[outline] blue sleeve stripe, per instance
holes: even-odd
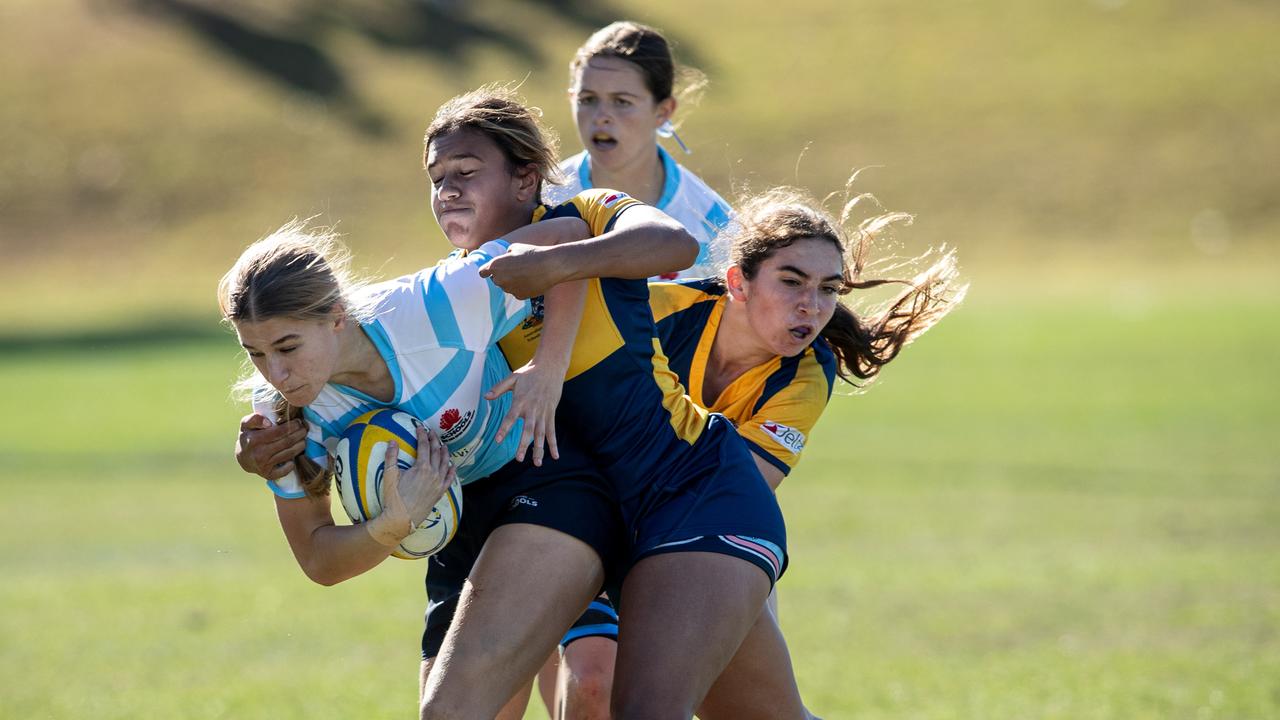
[[[378,320],[374,320],[369,323],[362,325],[366,335],[373,343],[379,354],[387,365],[394,382],[394,398],[398,399],[402,392],[402,377],[397,356],[385,327]]]
[[[283,490],[275,481],[267,480],[265,485],[278,497],[285,499],[297,499],[305,497],[306,493],[302,490],[291,492]]]
[[[593,610],[605,613],[616,622],[618,620],[618,616],[614,608],[607,604],[599,601],[592,601],[589,606],[588,610]]]
[[[346,424],[339,426],[326,420],[317,413],[308,407],[303,408],[303,416],[306,421],[318,427],[324,436],[339,436]]]
[[[726,207],[717,202],[713,204],[706,214],[704,220],[710,235],[714,238],[728,223],[730,218]]]
[[[781,471],[784,476],[788,475],[791,468],[784,462],[750,439],[743,437],[743,439],[755,455],[765,460]]]
[[[440,278],[443,268],[437,267],[430,273],[422,289],[422,300],[438,342],[443,345],[461,345],[463,340],[452,306],[451,299]]]
[[[469,372],[474,353],[464,350],[458,350],[450,360],[431,379],[424,383],[415,395],[400,404],[400,408],[411,410],[410,414],[419,418],[430,418],[439,412],[444,404],[452,395],[453,389],[459,388]]]
[[[662,193],[655,207],[664,210],[674,197],[679,187],[681,179],[680,174],[680,167],[662,147],[658,146],[657,150],[664,169],[664,184]]]
[[[491,325],[495,329],[490,340],[495,341],[506,333],[501,330],[506,326],[507,316],[505,305],[507,295],[490,279],[486,279],[489,293]]]
[[[599,624],[576,627],[569,630],[564,636],[561,641],[560,645],[567,645],[573,641],[586,637],[596,636],[603,637],[608,637],[616,639],[618,634],[618,626],[615,622],[614,623]]]
[[[589,154],[583,152],[582,159],[578,167],[577,173],[582,189],[590,189],[593,187],[590,174],[589,159]]]
[[[307,457],[311,458],[324,457],[327,453],[327,448],[321,443],[315,441],[315,440],[308,438],[306,442],[305,450],[304,451]]]

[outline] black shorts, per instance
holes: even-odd
[[[463,511],[457,534],[447,546],[427,559],[426,589],[428,598],[421,657],[425,660],[437,656],[453,617],[464,583],[489,535],[499,526],[512,523],[526,523],[552,528],[585,542],[597,552],[606,568],[617,566],[625,545],[621,517],[609,488],[588,456],[567,443],[562,436],[559,445],[560,460],[546,460],[540,469],[527,462],[510,462],[490,476],[463,486]]]

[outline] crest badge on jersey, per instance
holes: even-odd
[[[780,445],[794,454],[798,454],[803,450],[805,443],[805,435],[797,429],[771,421],[761,423],[762,430]]]
[[[613,207],[617,202],[629,196],[624,193],[611,193],[603,199],[602,203],[604,207],[609,208]]]
[[[446,443],[454,440],[461,436],[469,426],[474,416],[474,411],[468,409],[464,414],[458,408],[449,408],[442,413],[439,420],[439,427],[442,432],[441,440]]]

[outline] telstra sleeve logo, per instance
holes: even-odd
[[[801,431],[782,424],[766,420],[761,426],[765,433],[774,439],[780,445],[795,454],[799,454],[803,450],[806,438]]]

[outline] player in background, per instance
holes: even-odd
[[[578,50],[569,67],[570,82],[569,97],[583,151],[561,162],[560,169],[566,183],[546,186],[543,199],[554,205],[593,187],[618,189],[668,214],[682,224],[699,243],[699,255],[693,266],[677,273],[665,273],[661,279],[708,276],[715,272],[713,240],[730,218],[730,206],[699,177],[677,162],[658,142],[658,136],[675,136],[672,120],[678,105],[677,94],[690,97],[706,83],[702,75],[689,67],[677,69],[668,40],[656,29],[633,22],[620,21],[598,30]],[[685,87],[677,93],[677,75]]]
[[[671,123],[681,97],[696,95],[706,81],[700,72],[684,66],[678,69],[668,40],[655,28],[629,21],[618,21],[598,30],[578,49],[569,65],[569,98],[583,151],[560,163],[564,184],[544,186],[544,199],[552,204],[571,198],[586,188],[605,187],[619,190],[661,210],[680,222],[700,244],[694,266],[653,279],[701,277],[715,274],[718,256],[715,238],[729,221],[731,208],[705,181],[679,163],[658,143],[658,137],[672,137],[684,148]],[[607,717],[617,630],[615,609],[602,597],[576,625],[569,643],[562,647],[564,670],[560,651],[551,656],[538,676],[539,691],[552,717],[582,718]]]
[[[963,298],[966,288],[957,284],[954,252],[943,252],[915,277],[903,280],[865,278],[864,273],[875,238],[910,217],[900,213],[876,215],[846,233],[850,215],[865,195],[846,204],[838,221],[796,190],[776,189],[742,202],[740,215],[722,238],[730,247],[731,266],[719,278],[651,283],[651,303],[663,349],[695,403],[731,418],[747,442],[764,477],[775,490],[801,457],[807,438],[827,404],[837,377],[855,385],[869,381],[911,341],[937,322]],[[801,703],[785,641],[777,624],[776,607],[764,613],[697,710],[701,718],[811,718]],[[598,717],[607,710],[608,676],[597,671],[609,664],[607,637],[616,630],[617,616],[608,617],[608,606],[594,609],[566,635],[555,717]],[[841,295],[886,284],[902,284],[906,289],[879,309],[859,314],[838,300]],[[597,648],[575,654],[575,632],[583,628],[597,640]],[[929,257],[924,256],[904,265],[921,266]],[[566,687],[566,676],[578,682]],[[526,255],[516,262],[532,262]]]

